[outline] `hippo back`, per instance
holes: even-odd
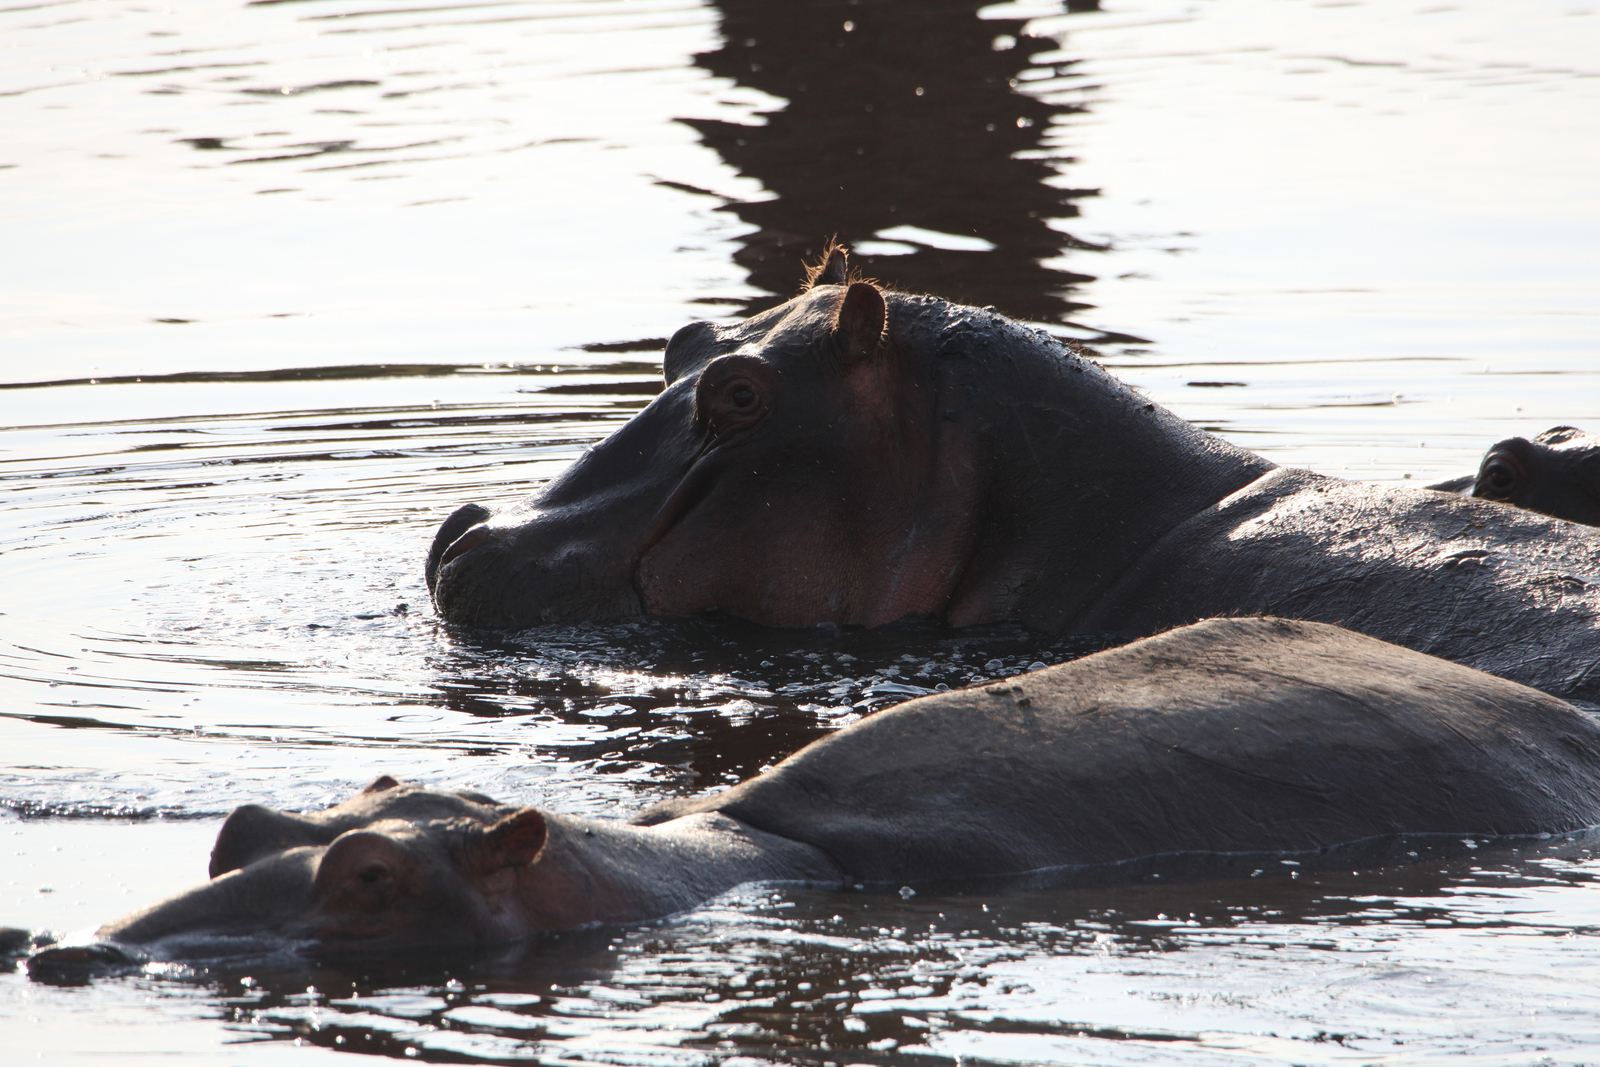
[[[1331,623],[1541,689],[1564,699],[1600,702],[1600,530],[1489,502],[1348,481],[1281,467],[1174,528],[1103,595],[1092,611],[1070,622],[1073,630],[1143,636],[1212,616],[1271,615]]]
[[[663,805],[638,818],[648,824],[696,811],[720,811],[754,827],[820,847],[858,881],[895,883],[1009,874],[1065,866],[1109,864],[1174,853],[1302,852],[1397,834],[1522,835],[1575,830],[1600,823],[1600,728],[1567,703],[1523,686],[1332,626],[1275,619],[1215,619],[997,684],[924,697],[882,712],[803,749],[767,773],[724,792]]]

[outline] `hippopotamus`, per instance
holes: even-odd
[[[1554,517],[1591,526],[1600,526],[1600,438],[1570,426],[1556,426],[1532,438],[1514,437],[1497,442],[1485,453],[1477,473],[1435,484],[1429,488],[1512,505]]]
[[[298,815],[245,806],[228,817],[211,857],[211,882],[100,928],[100,944],[49,950],[36,963],[174,955],[188,945],[266,936],[336,945],[491,942],[600,924],[644,921],[680,912],[744,882],[791,881],[834,887],[1003,888],[1006,880],[1103,883],[1163,877],[1245,876],[1289,863],[1362,865],[1361,856],[1400,860],[1440,834],[1451,840],[1566,833],[1600,824],[1600,726],[1569,704],[1533,689],[1326,624],[1263,618],[1209,620],[1005,681],[913,699],[832,733],[734,788],[664,803],[625,822],[563,815],[379,779],[357,796],[324,812]]]
[[[445,620],[492,629],[639,615],[721,612],[773,626],[876,625],[919,614],[960,626],[1008,619],[1048,630],[1135,638],[1215,615],[1270,614],[1335,623],[1572,698],[1600,699],[1600,532],[1474,499],[1342,480],[1279,465],[1195,428],[1047,334],[986,311],[852,281],[844,251],[835,249],[806,290],[789,302],[729,326],[696,321],[678,330],[664,347],[664,389],[646,408],[528,499],[496,514],[475,503],[459,509],[438,530],[426,565],[433,601]]]

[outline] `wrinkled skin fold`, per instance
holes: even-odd
[[[1310,857],[1403,835],[1514,836],[1570,832],[1600,823],[1600,727],[1572,706],[1533,689],[1331,626],[1275,619],[1217,619],[992,685],[919,698],[850,725],[732,789],[660,805],[627,823],[561,815],[379,779],[351,801],[301,816],[253,806],[236,810],[218,835],[208,883],[100,928],[100,948],[120,959],[168,958],[227,937],[360,946],[494,943],[535,933],[668,917],[745,882],[798,881],[831,886],[951,886],[1034,876],[1119,878],[1289,855]],[[33,965],[70,962],[74,947],[39,952]]]
[[[499,512],[468,504],[442,525],[426,565],[436,609],[450,622],[501,629],[648,614],[721,612],[773,626],[878,625],[916,614],[959,626],[1010,619],[1056,632],[1110,632],[1129,639],[1216,615],[1270,614],[1333,623],[1572,698],[1600,702],[1600,532],[1483,500],[1352,482],[1284,468],[1194,428],[1047,336],[991,313],[850,281],[838,250],[811,288],[786,304],[733,325],[689,324],[664,351],[665,390],[647,408],[526,501]],[[1540,449],[1570,462],[1545,464],[1524,504],[1558,514],[1584,450],[1542,435]]]

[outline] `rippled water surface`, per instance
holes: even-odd
[[[217,821],[240,802],[315,808],[383,773],[566,811],[613,814],[746,776],[857,715],[924,691],[1012,673],[1092,648],[1014,630],[783,634],[717,621],[614,624],[498,637],[445,630],[428,609],[420,561],[435,524],[459,502],[513,500],[642,407],[658,387],[660,340],[688,320],[742,315],[785,299],[825,236],[851,241],[876,278],[1003,311],[1087,344],[1118,373],[1203,426],[1282,461],[1379,481],[1425,480],[1469,471],[1488,442],[1566,422],[1599,430],[1600,16],[1589,2],[1037,2],[537,0],[44,0],[0,6],[0,487],[0,926],[72,931],[202,879]],[[479,956],[303,961],[55,986],[0,971],[0,1050],[10,1059],[254,1064],[358,1053],[446,1062],[752,1063],[1558,1063],[1600,1061],[1600,910],[1586,841],[1476,849],[1403,869],[1176,887],[935,897],[744,891],[665,924],[556,939]]]

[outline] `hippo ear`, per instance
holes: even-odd
[[[1582,430],[1572,426],[1563,425],[1550,428],[1540,433],[1533,439],[1535,443],[1549,445],[1561,444],[1584,435]]]
[[[818,262],[805,265],[805,276],[802,293],[820,285],[845,285],[851,282],[847,248],[838,242],[836,237],[829,239]]]
[[[526,865],[536,858],[547,840],[546,822],[538,810],[530,807],[522,809],[500,820],[485,832],[479,850],[480,865],[487,870]]]
[[[876,353],[881,343],[887,319],[887,308],[882,294],[874,285],[858,281],[849,287],[836,315],[832,336],[849,363],[863,361]]]
[[[848,280],[848,253],[845,247],[835,244],[829,248],[820,270],[812,284],[817,285],[846,285]]]
[[[400,783],[392,777],[386,774],[376,778],[361,790],[362,795],[387,791],[398,787]]]

